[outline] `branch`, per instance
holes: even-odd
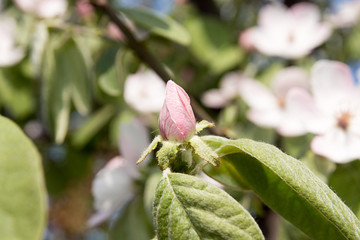
[[[125,36],[127,40],[127,43],[139,58],[141,60],[145,63],[152,69],[166,82],[171,79],[170,75],[166,71],[156,59],[148,50],[142,42],[138,41],[134,35],[118,16],[116,12],[112,9],[107,0],[91,0],[91,4],[96,8],[100,10],[108,16],[113,23],[117,25],[117,26],[122,32]]]

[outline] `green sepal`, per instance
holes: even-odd
[[[215,126],[215,124],[207,121],[206,120],[202,120],[202,121],[197,123],[196,126],[196,133],[198,133],[202,131],[202,130],[206,128],[213,127]]]
[[[196,155],[197,155],[202,159],[210,164],[214,166],[219,166],[219,158],[216,152],[211,149],[200,137],[195,135],[189,141],[194,150]]]
[[[162,139],[160,135],[159,135],[155,137],[151,143],[147,148],[142,154],[138,161],[137,160],[136,165],[142,162],[143,161],[144,161],[148,154],[149,154],[157,147],[158,143],[162,141]]]
[[[178,149],[178,143],[170,141],[163,141],[162,143],[163,145],[156,155],[158,160],[158,164],[161,170],[164,170],[169,167],[169,164],[175,160],[177,155]]]

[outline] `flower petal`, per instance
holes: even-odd
[[[287,92],[291,89],[295,87],[299,87],[303,88],[308,89],[310,84],[308,75],[303,69],[296,67],[289,67],[280,71],[275,76],[272,84],[272,88],[276,96],[282,99],[285,99]]]
[[[158,76],[155,72],[149,70],[147,71],[140,71],[134,74],[129,75],[125,81],[124,90],[124,98],[127,103],[137,111],[145,113],[158,112],[161,110],[165,97],[165,84]]]
[[[196,127],[196,122],[195,117],[190,104],[190,99],[186,92],[182,88],[172,81],[170,79],[166,86],[166,98],[162,109],[160,113],[159,120],[159,127],[161,135],[164,140],[184,141],[191,137],[195,133]]]
[[[230,99],[229,100],[228,95],[224,95],[223,92],[218,89],[210,89],[204,93],[201,99],[202,103],[207,107],[212,108],[221,108],[225,107],[228,103]]]
[[[337,163],[346,163],[360,158],[360,136],[351,134],[352,133],[347,133],[343,130],[334,128],[332,131],[330,131],[324,135],[318,136],[315,137],[312,142],[311,145],[312,150],[317,154],[325,157]]]
[[[333,113],[335,111],[334,107],[338,107],[339,103],[344,101],[354,94],[355,88],[350,68],[346,65],[340,62],[334,61],[325,60],[321,60],[316,62],[312,70],[311,77],[311,85],[313,94],[316,101],[319,107],[323,110],[329,113]]]
[[[260,109],[278,108],[278,104],[276,98],[272,93],[266,86],[259,82],[254,80],[244,79],[240,84],[240,94],[241,96],[244,100],[251,108]]]
[[[132,179],[129,175],[124,163],[123,159],[119,157],[116,157],[109,161],[109,162],[103,169],[99,171],[94,180],[92,186],[92,192],[95,200],[94,205],[96,210],[100,212],[114,212],[124,204],[128,200],[133,196]]]
[[[251,109],[247,112],[247,116],[250,121],[259,126],[267,128],[277,128],[279,125],[283,117],[283,112],[279,109]]]
[[[297,117],[299,121],[303,122],[305,127],[309,132],[317,134],[323,133],[325,132],[334,125],[334,118],[325,115],[317,108],[316,103],[314,99],[306,89],[302,88],[292,88],[288,93],[285,100],[286,104],[286,111]]]
[[[228,96],[230,99],[235,97],[238,96],[240,87],[241,87],[241,81],[242,81],[246,79],[249,79],[242,74],[243,73],[237,72],[231,72],[224,75],[220,83],[220,89],[224,95]]]

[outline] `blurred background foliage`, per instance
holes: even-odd
[[[152,137],[158,134],[156,112],[140,112],[124,99],[125,82],[130,75],[146,68],[146,63],[126,41],[126,37],[114,24],[110,24],[108,16],[85,0],[68,1],[65,13],[58,17],[46,18],[23,12],[11,0],[1,0],[1,15],[16,20],[16,44],[24,49],[24,57],[16,64],[0,67],[0,114],[16,122],[33,141],[41,153],[48,196],[48,223],[44,235],[46,240],[75,239],[99,240],[108,239],[151,239],[154,234],[151,216],[152,194],[159,178],[160,171],[153,160],[141,169],[132,186],[134,194],[106,221],[101,221],[89,228],[89,220],[95,212],[93,206],[92,183],[95,176],[113,157],[124,154],[118,147],[122,126],[140,118]],[[256,24],[258,10],[270,1],[217,0],[211,1],[192,0],[186,1],[146,0],[142,1],[113,0],[110,5],[134,34],[143,48],[160,64],[171,78],[181,85],[192,96],[197,120],[205,118],[216,123],[216,133],[231,138],[249,138],[274,144],[287,153],[303,161],[338,193],[359,217],[360,212],[359,185],[359,161],[341,165],[330,162],[310,151],[311,134],[298,137],[282,137],[273,129],[258,128],[246,118],[247,105],[239,98],[234,99],[222,109],[207,109],[200,100],[204,92],[218,86],[222,77],[230,71],[240,71],[268,85],[276,73],[287,66],[296,65],[309,71],[315,61],[322,59],[338,60],[350,65],[354,72],[360,65],[360,24],[344,28],[336,28],[326,42],[312,52],[310,56],[294,60],[266,56],[259,53],[248,51],[239,45],[239,33]],[[302,233],[270,210],[251,192],[226,189],[251,212],[261,226],[266,237],[276,236],[280,239],[307,239]],[[339,1],[313,1],[326,16],[334,12]],[[286,6],[291,6],[298,1],[285,1]]]

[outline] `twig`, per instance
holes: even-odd
[[[147,49],[142,42],[138,41],[133,34],[129,29],[118,16],[116,12],[112,9],[107,0],[91,0],[92,5],[96,8],[100,10],[107,15],[110,19],[122,32],[125,36],[128,44],[138,57],[152,69],[166,82],[171,79],[170,75],[169,75],[157,60],[152,55]]]

